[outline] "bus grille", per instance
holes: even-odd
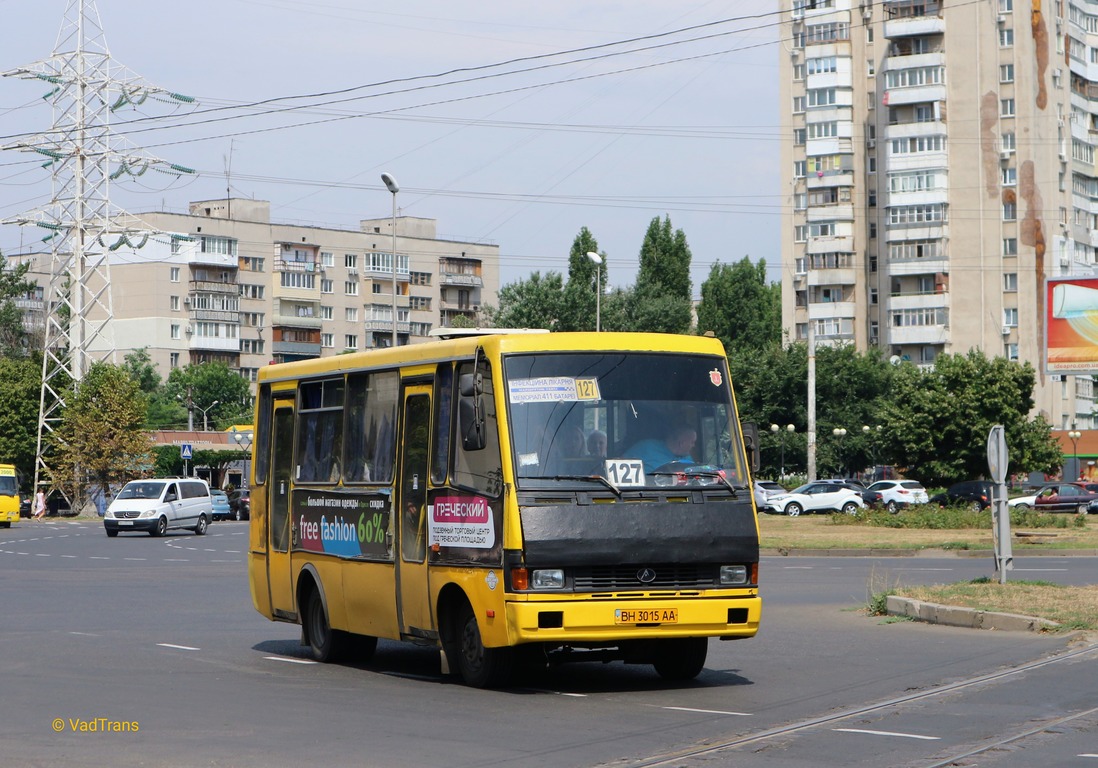
[[[717,584],[718,566],[710,564],[666,564],[662,565],[619,565],[573,568],[573,586],[576,591],[618,591],[664,589],[691,589],[712,587]],[[654,574],[650,581],[642,581],[642,573],[646,570]]]

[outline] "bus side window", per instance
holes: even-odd
[[[339,462],[341,454],[344,383],[342,379],[328,379],[328,380],[303,383],[300,388],[299,424],[297,454],[300,462],[295,479],[302,482],[336,482],[339,478]]]
[[[438,366],[435,382],[434,403],[436,412],[434,421],[435,437],[432,447],[431,466],[431,479],[437,485],[444,485],[448,475],[451,426],[452,422],[453,370],[451,363],[443,363]]]
[[[347,422],[345,428],[345,455],[343,472],[344,482],[373,483],[388,483],[392,482],[396,441],[395,435],[399,384],[397,371],[386,371],[373,373],[349,375],[347,382]]]
[[[453,446],[454,455],[453,482],[457,485],[473,489],[492,497],[498,496],[502,489],[502,470],[495,399],[490,364],[482,358],[476,372],[481,374],[482,395],[478,398],[484,406],[480,409],[484,424],[484,448],[476,450],[465,450],[460,433],[454,435]],[[474,373],[473,363],[467,362],[460,365],[457,372],[458,376]]]

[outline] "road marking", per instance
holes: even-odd
[[[841,728],[837,728],[833,731],[841,732],[856,733],[883,736],[890,736],[923,740],[940,740],[940,737],[927,736],[921,735],[897,732],[882,731],[862,729]]]
[[[707,714],[712,714],[736,716],[751,716],[751,714],[741,712],[714,710],[694,708],[667,706],[660,708],[669,710]]]
[[[188,646],[178,645],[166,643],[158,643],[157,645],[162,647],[181,650],[192,651],[197,651],[201,650],[200,648]]]
[[[189,559],[183,558],[165,558],[163,562],[189,562]]]
[[[111,557],[103,556],[90,556],[89,559],[105,560],[109,560],[110,558]]]
[[[92,637],[99,637],[100,635],[92,633],[81,632],[77,631],[70,631],[69,634],[74,635]]]
[[[48,557],[51,555],[47,553],[35,553],[35,556],[44,557]]]
[[[1077,757],[1090,758],[1098,758],[1098,753],[1084,753],[1076,756],[1079,756]]]
[[[313,660],[309,660],[285,657],[271,656],[266,656],[265,659],[289,663],[304,664],[316,664],[317,662]]]
[[[124,558],[124,560],[129,561],[144,561],[148,559],[146,558],[141,558],[127,557],[129,558]]]
[[[60,557],[74,559],[78,556],[74,555],[62,554],[64,555],[60,555]]]

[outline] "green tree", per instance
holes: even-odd
[[[0,358],[0,381],[4,382],[0,390],[0,461],[14,464],[21,473],[25,484],[33,483],[37,442],[37,431],[41,386],[41,362],[31,358]]]
[[[51,437],[50,480],[65,493],[76,510],[83,509],[89,488],[97,488],[104,494],[109,493],[110,484],[119,484],[137,475],[148,472],[152,464],[152,441],[144,426],[146,411],[145,395],[125,367],[100,362],[93,364],[67,401],[66,409],[58,427]]]
[[[508,284],[499,290],[499,307],[486,306],[482,308],[486,326],[498,328],[540,328],[556,330],[562,313],[564,284],[561,273],[550,271],[543,278],[540,272],[535,272],[527,279]]]
[[[701,300],[697,308],[698,332],[711,331],[724,343],[726,349],[740,348],[757,349],[781,343],[781,288],[779,283],[766,284],[766,260],[753,264],[747,256],[735,265],[713,264],[708,279],[701,285]]]
[[[567,331],[595,331],[597,309],[601,310],[601,303],[598,299],[598,292],[603,290],[607,282],[607,271],[604,257],[601,268],[586,255],[590,252],[599,253],[597,241],[587,228],[583,227],[573,242],[569,257],[568,281],[563,290],[560,319],[556,330]],[[595,285],[596,277],[599,281],[599,285]]]
[[[252,423],[252,404],[249,383],[223,363],[211,362],[190,365],[174,369],[169,374],[164,390],[166,399],[193,406],[194,427],[201,430],[205,408],[207,426],[212,430],[224,429],[234,424]]]
[[[665,333],[690,333],[692,319],[690,268],[691,254],[682,230],[673,231],[669,217],[665,217],[662,223],[657,216],[650,224],[641,245],[638,276],[628,308],[629,330]]]
[[[1029,363],[1020,364],[1001,357],[989,359],[980,351],[973,350],[963,355],[940,355],[930,371],[907,364],[900,365],[895,372],[893,394],[884,409],[885,428],[896,463],[916,470],[925,484],[944,485],[960,480],[984,477],[988,473],[986,443],[991,426],[1004,425],[1010,457],[1010,472],[1031,471],[1056,472],[1062,462],[1062,452],[1051,435],[1050,425],[1041,416],[1029,417],[1034,401],[1035,371]]]
[[[31,345],[24,324],[24,310],[17,305],[16,300],[25,297],[36,289],[36,285],[25,277],[29,268],[29,262],[10,267],[6,259],[0,254],[0,357],[24,357],[28,355]]]
[[[124,365],[146,396],[148,406],[146,420],[146,427],[151,430],[183,428],[187,421],[187,412],[184,403],[177,399],[164,388],[162,380],[146,348],[140,348],[126,355],[124,359]]]

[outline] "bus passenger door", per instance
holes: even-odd
[[[293,471],[294,410],[288,403],[278,402],[274,413],[271,446],[271,476],[268,486],[268,517],[269,521],[268,580],[272,610],[275,615],[287,618],[293,617],[296,611],[293,591],[290,556],[291,544],[291,523],[290,490]]]
[[[402,634],[421,637],[434,629],[433,613],[429,598],[426,560],[428,459],[430,446],[431,386],[427,385],[409,386],[405,391],[403,427],[397,506],[399,513],[397,573],[398,616]]]

